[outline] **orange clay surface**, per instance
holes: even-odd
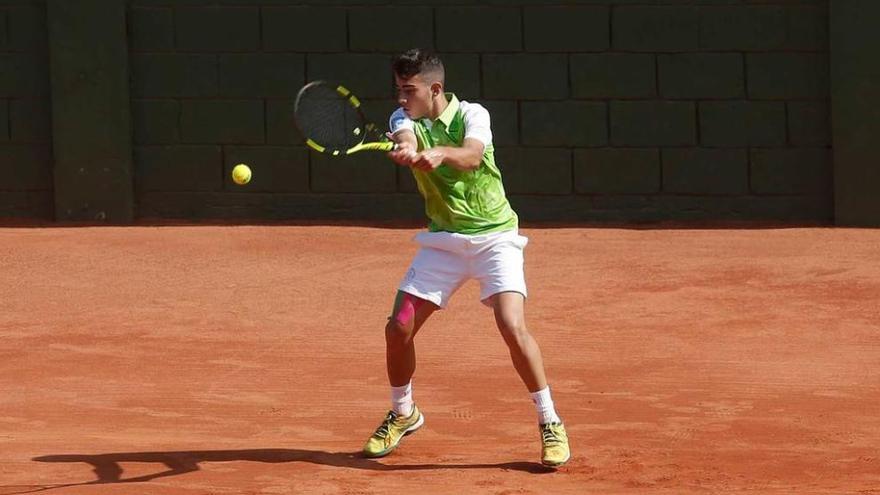
[[[0,228],[0,494],[37,492],[81,494],[220,494],[643,493],[880,494],[880,231],[816,228],[738,230],[577,228],[527,229],[526,271],[531,293],[526,307],[528,324],[542,348],[556,403],[571,436],[573,460],[558,472],[541,468],[535,412],[473,281],[455,295],[449,308],[431,318],[417,339],[416,401],[426,416],[426,425],[385,460],[365,460],[356,453],[388,409],[383,330],[398,281],[415,252],[414,229],[272,225],[266,226],[167,226]]]

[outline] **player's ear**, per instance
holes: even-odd
[[[432,96],[436,97],[442,94],[443,88],[441,83],[439,82],[433,82],[430,87]]]

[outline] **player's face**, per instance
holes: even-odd
[[[432,99],[432,92],[431,85],[421,74],[417,74],[409,78],[402,78],[395,74],[395,81],[397,93],[397,102],[404,110],[409,118],[414,119],[419,119],[425,117],[429,112]]]

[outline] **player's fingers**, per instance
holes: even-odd
[[[387,153],[387,155],[391,160],[400,165],[406,165],[407,159],[403,154],[398,151],[392,151]]]
[[[413,167],[418,160],[418,154],[411,150],[407,151],[399,151],[390,152],[389,157],[398,164],[402,166],[406,166]]]
[[[416,167],[420,169],[420,170],[429,171],[433,168],[429,160],[424,157],[425,156],[420,156],[420,157],[417,161]]]
[[[397,150],[399,152],[405,156],[411,156],[415,154],[414,148],[408,143],[404,142],[399,143]]]

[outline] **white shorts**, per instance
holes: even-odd
[[[523,251],[528,242],[528,237],[519,235],[517,229],[481,235],[469,235],[445,232],[423,232],[416,235],[414,239],[421,247],[399,286],[399,290],[432,302],[442,308],[446,307],[451,296],[469,279],[477,279],[481,286],[480,298],[483,303],[488,305],[487,299],[497,293],[511,291],[527,296],[523,265],[524,260]]]

